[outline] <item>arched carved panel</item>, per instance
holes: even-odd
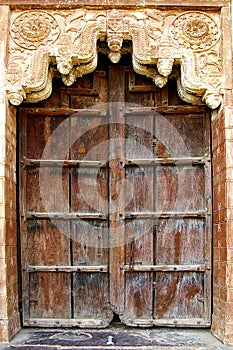
[[[123,44],[125,40],[132,41],[132,61],[134,70],[138,73],[151,78],[158,87],[163,87],[171,75],[176,77],[179,95],[184,100],[193,104],[201,104],[206,103],[210,108],[215,109],[221,104],[221,93],[222,73],[220,51],[220,33],[218,13],[207,14],[199,11],[172,11],[146,9],[138,11],[126,10],[91,10],[75,9],[77,10],[19,11],[12,11],[9,50],[9,59],[6,85],[9,101],[14,105],[19,105],[22,101],[36,102],[48,97],[52,90],[52,82],[53,76],[60,75],[64,83],[69,86],[73,84],[77,78],[96,70],[98,55],[97,40],[106,41],[108,46],[107,52],[110,60],[114,63],[119,62],[124,51]]]

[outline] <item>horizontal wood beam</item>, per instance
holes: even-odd
[[[107,265],[93,266],[86,265],[68,266],[36,266],[30,265],[24,270],[27,272],[65,272],[69,273],[76,272],[108,272],[108,267]]]
[[[92,212],[87,213],[77,212],[66,213],[56,212],[24,212],[26,213],[21,215],[22,218],[31,220],[36,219],[50,219],[59,220],[82,219],[95,219],[106,220],[108,216],[108,213]],[[203,211],[191,212],[130,212],[122,213],[122,219],[143,219],[166,218],[206,218],[208,214],[207,211]]]
[[[91,213],[73,212],[69,213],[47,212],[26,212],[25,215],[20,216],[25,219],[50,219],[57,220],[55,219],[61,220],[80,219],[99,219],[103,220],[107,219],[107,214],[105,213],[95,212]]]
[[[23,158],[20,163],[25,167],[85,167],[104,167],[107,165],[105,161],[100,161],[76,160],[54,159],[31,159]],[[143,166],[164,165],[203,165],[211,159],[204,157],[184,157],[182,158],[165,158],[143,159],[125,159],[122,161],[124,166],[145,165]]]
[[[25,167],[99,167],[97,168],[106,166],[106,162],[97,161],[79,160],[74,160],[54,159],[31,159],[23,158],[20,163]]]
[[[133,107],[121,108],[125,114],[132,114],[136,115],[147,114],[159,114],[157,113],[166,114],[183,114],[192,113],[196,115],[199,115],[207,111],[206,107],[198,106],[198,111],[196,106],[182,106],[176,105],[178,106],[170,106],[148,107]],[[89,108],[83,109],[61,108],[56,108],[50,107],[52,108],[22,108],[21,110],[27,114],[29,114],[32,116],[44,115],[47,116],[59,116],[66,115],[64,116],[77,115],[83,115],[94,116],[98,115],[105,116],[106,114],[106,108],[102,109],[97,109]]]
[[[123,271],[129,272],[205,272],[207,268],[208,267],[204,264],[186,265],[136,265],[132,264],[134,265],[124,265],[123,267]]]
[[[187,114],[192,113],[196,115],[199,115],[207,111],[206,107],[200,107],[199,105],[198,110],[196,106],[183,106],[185,105],[181,106],[176,105],[178,106],[168,106],[148,107],[128,107],[123,110],[125,114],[143,115],[160,114],[175,114],[173,113],[180,114]]]
[[[149,218],[147,219],[160,218],[204,218],[207,216],[207,212],[203,210],[204,211],[190,212],[126,212],[125,214],[125,218],[130,218],[132,219],[137,218],[144,219]]]
[[[205,327],[211,326],[211,323],[203,317],[204,318],[191,318],[171,319],[173,318],[167,319],[154,319],[153,325],[158,326],[176,326],[176,325],[180,327],[194,327],[193,325],[198,328],[198,327],[202,328],[201,327],[207,328]]]
[[[190,165],[194,165],[205,164],[209,159],[205,157],[185,157],[181,158],[165,158],[145,159],[126,159],[124,162],[125,165],[146,165],[150,166],[155,165],[186,165],[184,164]]]
[[[25,113],[26,115],[35,116],[56,116],[73,116],[71,117],[80,116],[94,116],[92,117],[99,116],[106,116],[106,109],[94,109],[90,108],[82,109],[62,108],[22,108],[20,113]]]
[[[65,94],[72,95],[90,96],[97,96],[99,95],[99,91],[97,89],[85,88],[77,88],[73,87],[71,88],[61,88],[61,91],[65,93]]]
[[[35,326],[40,327],[46,327],[50,328],[59,327],[76,327],[87,328],[85,327],[92,328],[104,328],[108,326],[111,320],[111,317],[107,318],[107,316],[105,320],[100,318],[96,319],[87,319],[89,318],[82,319],[80,318],[76,319],[48,318],[42,319],[44,318],[34,318],[24,319],[24,326],[35,327]],[[86,349],[85,348],[82,344],[82,349]],[[87,347],[88,350],[91,347]],[[53,347],[50,348],[53,349]],[[114,349],[116,349],[115,346]]]

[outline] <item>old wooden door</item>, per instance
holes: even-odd
[[[177,96],[175,83],[171,80],[166,88],[159,89],[147,78],[139,76],[128,66],[111,66],[107,68],[99,67],[96,72],[78,80],[70,89],[59,83],[54,85],[53,95],[43,104],[21,108],[19,122],[20,138],[20,206],[22,266],[22,296],[24,325],[35,326],[56,326],[105,327],[112,321],[115,312],[125,324],[135,326],[169,325],[202,327],[210,325],[211,283],[211,179],[209,114],[207,108],[185,105]]]

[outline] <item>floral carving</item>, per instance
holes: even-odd
[[[183,28],[184,33],[191,39],[200,38],[204,36],[207,36],[208,34],[209,29],[207,23],[203,22],[205,21],[197,20],[191,20],[186,22]]]
[[[175,43],[187,48],[190,48],[195,51],[199,51],[206,50],[210,48],[216,44],[219,39],[219,32],[218,27],[213,18],[204,13],[198,12],[189,12],[183,14],[179,16],[175,19],[171,28],[171,35]]]
[[[16,44],[26,49],[35,50],[42,45],[45,46],[54,42],[58,38],[59,34],[59,27],[57,22],[55,18],[50,14],[46,12],[40,11],[28,11],[18,16],[14,21],[11,28],[11,34],[12,38]]]
[[[94,71],[97,67],[98,53],[104,40],[108,44],[104,46],[104,52],[114,64],[120,61],[121,55],[131,51],[132,57],[132,64],[135,71],[152,79],[159,88],[163,87],[171,76],[175,77],[177,81],[178,92],[181,98],[191,104],[201,104],[205,103],[211,108],[217,108],[221,103],[221,79],[222,75],[219,43],[220,31],[213,17],[202,12],[189,11],[178,14],[170,11],[147,9],[135,11],[131,10],[123,10],[75,9],[58,12],[54,10],[46,11],[31,11],[13,12],[13,19],[11,28],[10,57],[6,79],[6,88],[9,100],[13,105],[19,105],[24,99],[28,102],[36,102],[48,97],[52,90],[52,77],[59,74],[64,84],[70,86],[79,78]],[[132,46],[125,46],[123,40],[132,41]]]

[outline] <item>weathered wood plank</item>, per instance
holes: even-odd
[[[137,265],[137,263],[136,263],[132,265],[124,265],[123,267],[124,271],[141,272],[175,272],[184,271],[189,272],[193,271],[204,272],[207,270],[207,266],[205,264],[185,265],[159,265]]]
[[[62,169],[50,167],[46,168],[33,168],[27,169],[29,170],[21,175],[24,175],[27,183],[26,191],[26,206],[25,211],[30,212],[62,212],[66,212],[69,210],[68,187],[68,182],[69,178],[68,169]]]
[[[81,115],[77,118],[73,117],[71,119],[70,152],[71,160],[78,160],[106,162],[108,159],[108,124],[105,116],[99,115],[92,116],[86,115]]]
[[[151,273],[145,272],[140,271],[140,272],[125,273],[126,284],[125,287],[126,300],[125,303],[125,313],[121,318],[126,324],[131,326],[135,325],[135,319],[138,319],[140,325],[147,326],[152,326],[151,322],[153,317],[153,277]]]
[[[41,160],[23,158],[20,163],[25,167],[41,167],[39,166],[46,167],[80,167],[84,168],[89,167],[96,167],[101,168],[105,166],[106,166],[106,162],[84,160],[80,160],[54,159],[53,160],[49,159],[39,159]]]
[[[184,212],[205,212],[205,188],[204,183],[205,175],[203,166],[192,166],[186,165],[177,167],[176,165],[161,166],[156,168],[156,179],[157,183],[156,190],[156,211],[167,212],[171,211]]]
[[[70,274],[63,273],[47,272],[38,272],[34,273],[29,273],[29,280],[29,318],[71,318],[71,285]]]
[[[40,116],[43,117],[45,116],[52,117],[67,116],[65,117],[72,116],[72,117],[79,116],[86,116],[91,117],[91,116],[95,117],[98,116],[106,116],[106,109],[102,109],[84,108],[55,108],[52,107],[48,108],[29,108],[21,109],[27,116],[34,117]]]
[[[48,167],[46,166],[71,167],[75,167],[80,166],[84,168],[87,167],[99,167],[101,168],[107,166],[105,161],[78,160],[56,159],[52,160],[46,159],[37,160],[39,159],[30,159],[24,158],[19,162],[26,167],[32,166],[37,167],[41,166]],[[140,159],[137,158],[133,159],[124,159],[123,166],[128,165],[169,165],[175,164],[176,166],[187,164],[197,165],[200,164],[204,164],[210,160],[205,157],[187,157],[185,158],[166,158],[144,159],[146,158]]]
[[[57,328],[55,327],[64,328],[78,327],[83,328],[105,328],[109,325],[109,321],[108,319],[104,319],[98,318],[100,319],[90,318],[82,318],[84,319],[78,318],[79,319],[62,318],[62,319],[58,317],[59,318],[30,318],[26,320],[25,321],[25,326],[32,327],[36,327]]]
[[[77,217],[83,220],[72,220],[71,225],[71,245],[72,263],[76,270],[72,275],[72,318],[80,320],[80,326],[93,327],[104,327],[109,324],[112,318],[112,314],[109,304],[109,284],[108,267],[109,263],[108,250],[108,222],[105,220],[108,214],[108,168],[106,164],[108,160],[108,142],[109,132],[105,109],[104,113],[82,113],[80,110],[78,118],[72,118],[70,126],[70,157],[71,161],[80,161],[80,167],[70,170],[70,208],[72,212],[79,213]],[[100,75],[96,72],[87,76],[77,82],[78,90],[68,89],[70,97],[70,107],[75,108],[92,109],[96,110],[95,105],[104,103],[105,93],[105,85],[100,82]],[[94,86],[100,88],[95,90],[99,94],[94,94]],[[106,73],[104,80],[106,82]],[[81,97],[80,93],[85,95]]]
[[[143,165],[147,166],[152,165],[176,165],[176,166],[188,164],[194,165],[203,164],[203,165],[209,160],[205,158],[207,157],[186,157],[184,158],[166,158],[142,159],[136,159],[138,158],[132,159],[125,159],[124,161],[124,165]]]
[[[70,256],[70,230],[69,223],[65,221],[60,221],[53,220],[53,222],[47,220],[43,220],[31,220],[26,222],[27,236],[27,242],[25,242],[25,246],[22,248],[27,249],[27,264],[32,265],[70,265],[71,261]]]
[[[81,319],[86,319],[86,326],[93,326],[93,323],[88,323],[87,320],[102,320],[102,326],[109,324],[113,317],[113,314],[109,307],[109,292],[108,275],[100,273],[83,273],[74,273],[73,278],[72,288],[74,296],[74,318]]]
[[[99,91],[96,89],[90,88],[86,88],[76,87],[78,88],[73,87],[71,88],[61,88],[61,92],[63,92],[67,94],[67,95],[71,95],[88,96],[97,96],[99,95]]]
[[[128,212],[148,212],[153,211],[154,205],[154,191],[150,191],[153,187],[154,169],[151,167],[140,168],[142,167],[134,166],[126,167],[125,172],[125,176],[128,186],[126,189],[125,200],[125,210]]]
[[[146,114],[153,115],[153,114],[157,115],[162,114],[187,114],[194,113],[197,115],[203,112],[205,112],[206,108],[204,107],[200,107],[199,105],[198,110],[196,106],[184,105],[176,105],[174,106],[167,106],[149,107],[145,106],[141,107],[127,107],[124,109],[124,113],[127,114],[131,114],[140,116]]]
[[[25,110],[26,117],[27,136],[26,134],[27,140],[25,154],[21,155],[31,159],[37,159],[39,160],[43,157],[55,159],[53,157],[59,155],[64,153],[64,149],[69,149],[69,131],[67,125],[67,115],[59,113],[55,119],[51,113],[45,113],[44,109],[38,109],[34,109],[30,112]],[[53,134],[58,127],[59,132],[56,132],[56,137],[49,138]],[[46,155],[45,152],[45,146],[46,148]]]
[[[125,182],[125,171],[122,166],[123,162],[125,145],[124,146],[125,132],[125,121],[122,106],[125,101],[124,92],[125,94],[125,75],[124,68],[120,68],[116,66],[111,66],[109,69],[109,97],[110,101],[109,112],[110,116],[109,137],[110,141],[116,139],[118,142],[110,142],[109,147],[109,163],[111,171],[109,179],[109,204],[110,218],[109,244],[110,250],[109,254],[110,258],[110,301],[113,311],[121,315],[124,311],[124,275],[121,268],[124,263],[125,248],[124,247],[124,223],[122,220],[125,208],[125,186],[121,185]]]
[[[108,195],[109,191],[108,186],[108,168],[87,168],[79,167],[81,168],[71,169],[71,210],[75,212],[81,212],[92,213],[97,212],[107,214],[108,208]]]
[[[156,326],[160,326],[185,327],[194,328],[192,327],[199,328],[207,328],[211,326],[211,323],[209,318],[204,318],[193,317],[189,318],[179,318],[181,319],[173,318],[162,318],[153,320],[153,325]]]
[[[154,261],[154,248],[153,244],[154,234],[154,220],[145,219],[137,219],[133,220],[127,220],[125,223],[125,264],[130,266],[133,268],[134,265],[153,265]]]
[[[31,318],[25,321],[25,326],[32,327],[45,327],[50,328],[59,327],[59,328],[63,327],[68,328],[72,327],[89,328],[105,328],[108,324],[105,320],[87,319],[62,319],[58,318],[52,319],[44,319],[40,318],[36,319]],[[159,319],[153,320],[139,318],[133,320],[133,324],[128,325],[135,326],[144,326],[146,327],[154,325],[155,326],[166,326],[168,325],[174,327],[186,327],[205,328],[211,326],[211,324],[209,321],[202,318],[189,318],[191,319],[184,318],[179,320],[170,318],[171,319]],[[120,350],[123,348],[119,348],[115,344],[114,349]],[[85,349],[84,345],[82,349]]]
[[[212,311],[211,307],[212,297],[212,251],[213,243],[212,220],[213,220],[212,215],[208,215],[206,219],[205,226],[205,247],[204,245],[206,263],[208,264],[209,268],[205,276],[205,287],[204,294],[206,302],[204,304],[204,311],[205,317],[207,321],[211,319]],[[212,213],[213,198],[212,189],[212,164],[210,160],[205,166],[205,201],[206,207],[209,213]],[[211,154],[211,150],[209,146],[211,143],[211,120],[210,116],[206,111],[204,121],[204,128],[205,132],[204,137],[204,151],[206,155],[210,158]]]
[[[159,219],[156,224],[156,235],[157,239],[156,246],[156,264],[188,264],[186,265],[195,264],[205,264],[205,229],[206,222],[205,218],[186,218],[163,219]]]
[[[109,247],[108,226],[108,222],[101,220],[72,220],[71,226],[72,240],[72,253],[73,265],[78,266],[83,265],[96,266],[97,270],[101,265],[108,265],[109,263],[108,251]]]
[[[95,219],[106,220],[108,216],[104,213],[96,212],[91,213],[91,212],[64,212],[43,212],[27,211],[21,216],[24,218],[32,220],[33,219],[58,219],[63,220],[82,219]]]
[[[204,303],[206,302],[204,296],[204,272],[157,272],[155,278],[154,283],[156,287],[155,290],[154,319],[158,319],[165,318],[170,319],[199,318],[205,318],[204,313]]]
[[[192,212],[166,211],[168,212],[163,211],[159,212],[125,212],[125,218],[129,218],[133,219],[136,218],[147,219],[156,218],[154,219],[161,218],[203,218],[201,217],[205,218],[206,217],[208,213],[207,214],[206,210],[199,210],[201,211]]]
[[[153,158],[153,149],[154,133],[153,126],[154,120],[153,115],[144,115],[142,114],[137,116],[133,115],[125,115],[125,158],[134,159],[134,158],[147,159]]]
[[[79,265],[73,266],[46,266],[44,265],[42,266],[28,265],[27,270],[27,272],[65,272],[69,273],[76,272],[92,272],[90,273],[97,272],[108,272],[108,265],[90,266]]]

